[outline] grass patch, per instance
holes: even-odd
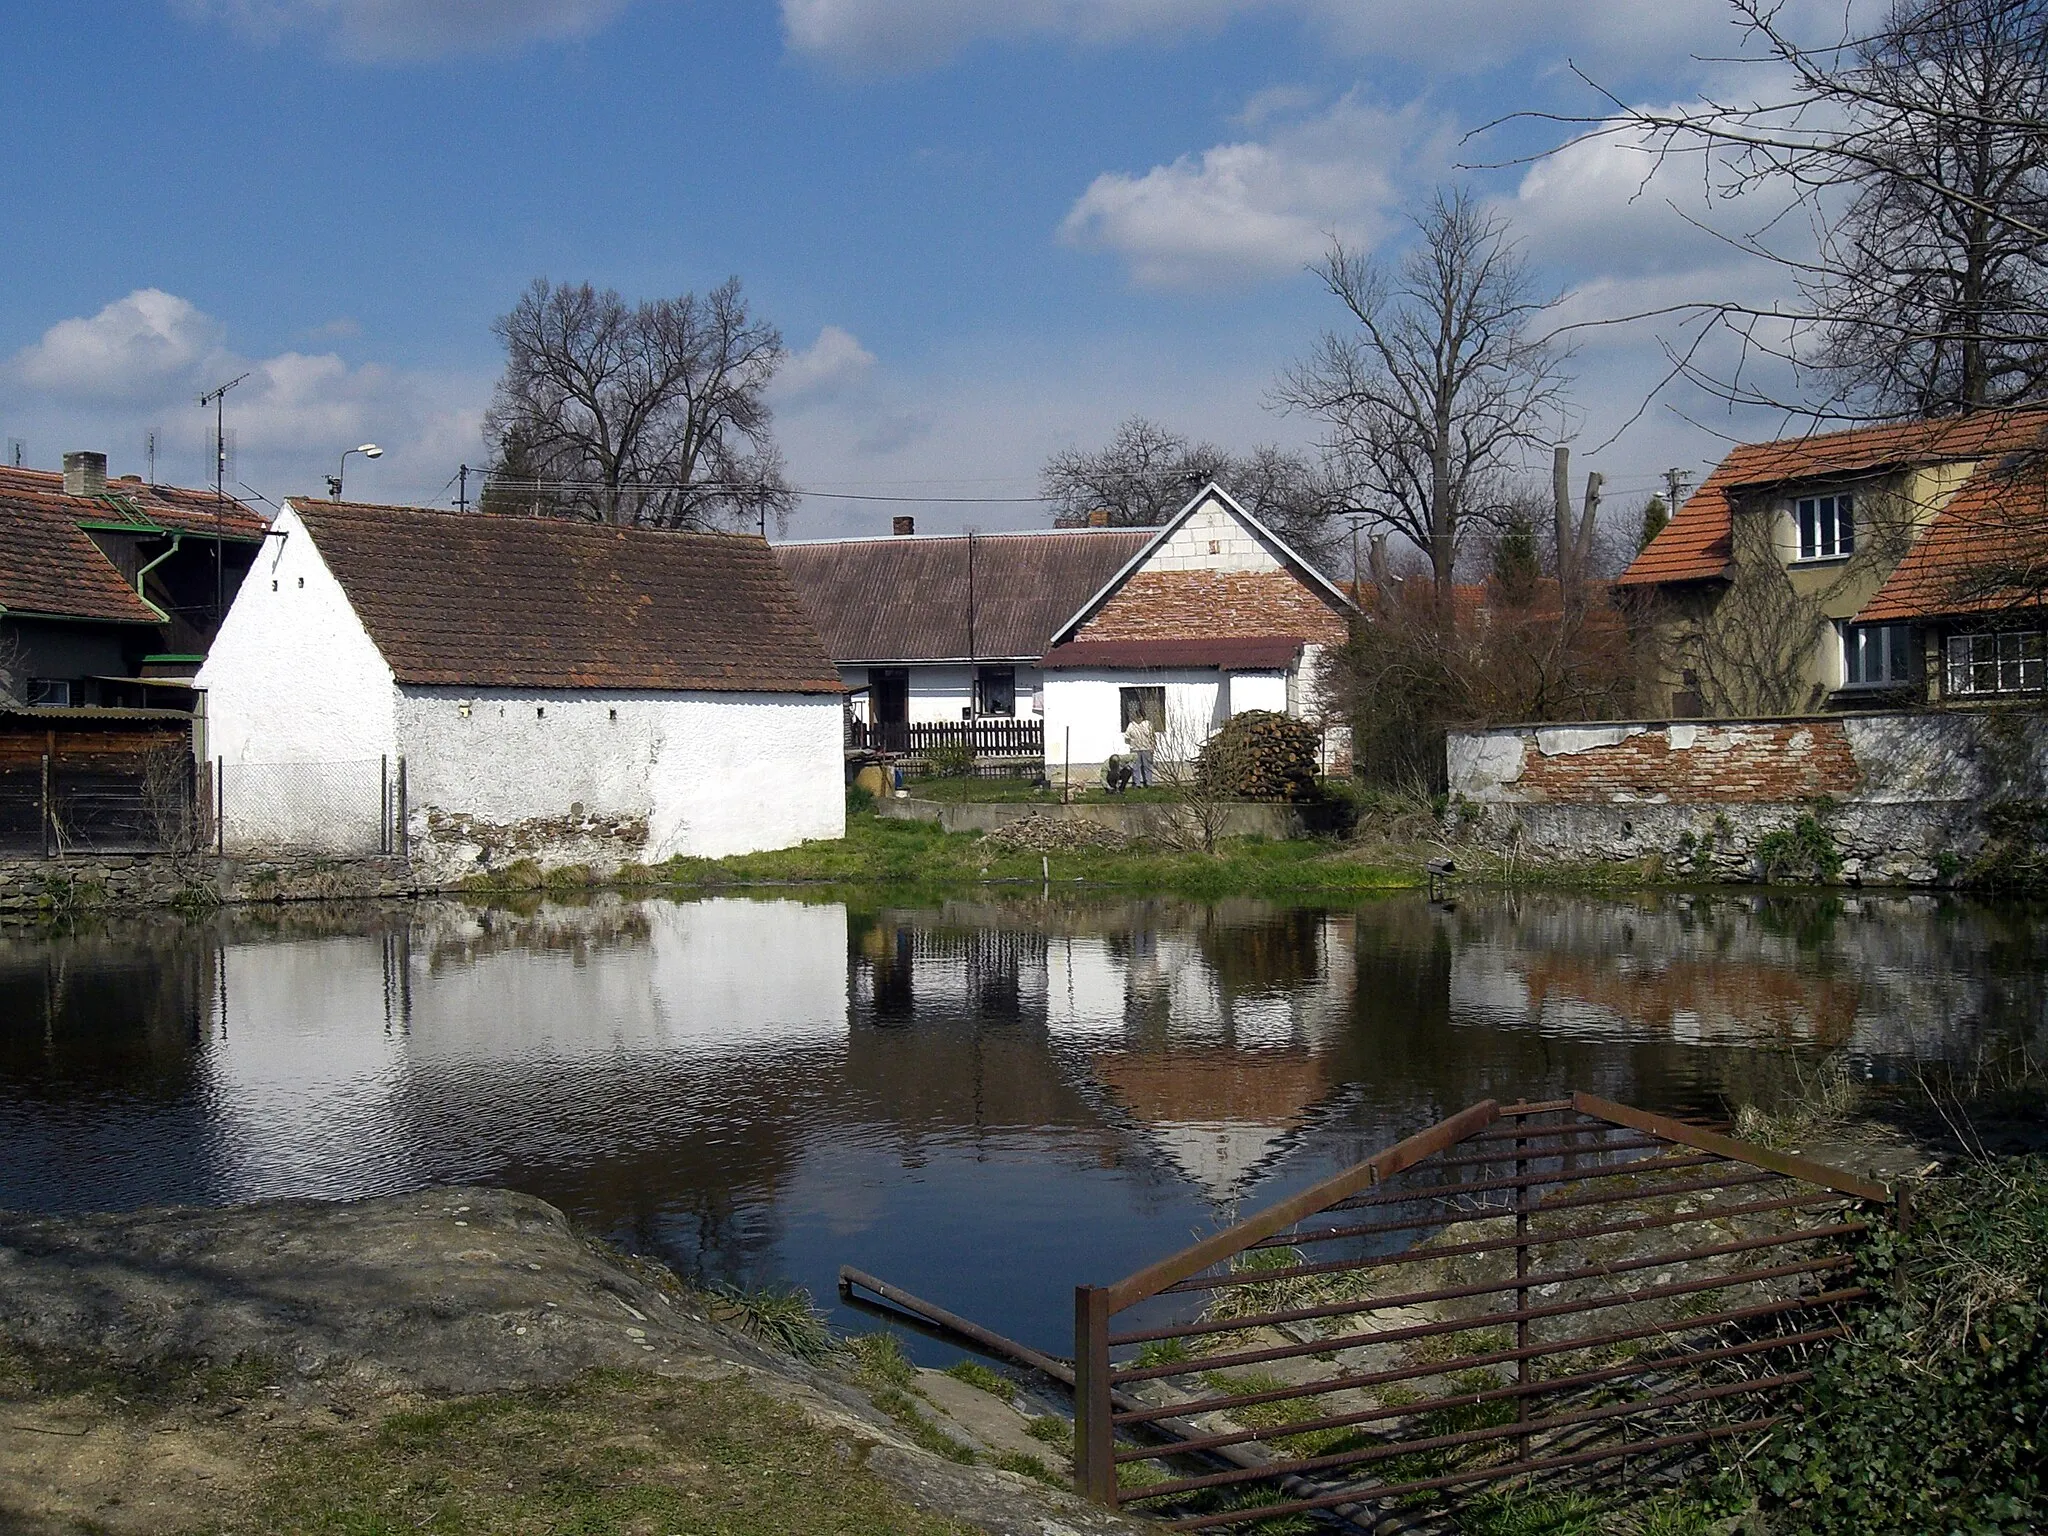
[[[871,1393],[873,1403],[893,1419],[918,1446],[959,1464],[972,1464],[978,1459],[972,1448],[952,1438],[926,1417],[918,1402],[906,1391],[894,1388],[884,1388]]]
[[[815,1428],[797,1412],[735,1381],[695,1382],[593,1371],[562,1387],[462,1399],[391,1417],[371,1430],[306,1433],[269,1454],[265,1475],[236,1508],[219,1510],[208,1529],[222,1536],[288,1531],[317,1536],[397,1536],[405,1531],[474,1536],[527,1531],[602,1536],[660,1532],[686,1536],[966,1536],[967,1526],[917,1512],[864,1467],[865,1445]]]
[[[1044,1415],[1031,1418],[1027,1423],[1026,1430],[1030,1437],[1052,1446],[1071,1456],[1074,1445],[1074,1427],[1073,1422],[1059,1415]]]
[[[934,823],[857,815],[849,819],[846,838],[716,860],[681,858],[633,872],[632,881],[665,888],[710,889],[758,884],[825,883],[941,887],[992,879],[1036,883],[1042,876],[1041,855],[986,845],[978,833],[947,833]],[[1244,839],[1224,841],[1213,855],[1141,847],[1124,850],[1091,849],[1050,855],[1053,880],[1173,892],[1193,896],[1284,894],[1348,894],[1411,887],[1421,883],[1412,872],[1367,863],[1344,843],[1315,839],[1268,841]]]
[[[1504,1490],[1480,1496],[1463,1503],[1456,1512],[1457,1528],[1462,1536],[1600,1536],[1603,1530],[1603,1504],[1576,1494],[1553,1495]]]
[[[716,1320],[737,1328],[760,1341],[808,1363],[822,1362],[837,1349],[823,1316],[816,1308],[808,1291],[801,1288],[766,1288],[748,1291],[726,1285],[713,1288],[711,1310]]]
[[[1014,1403],[1017,1385],[1011,1379],[976,1361],[962,1360],[947,1369],[944,1374],[987,1393],[1006,1403]]]
[[[855,1372],[869,1387],[909,1389],[916,1382],[916,1369],[905,1354],[898,1339],[888,1332],[851,1337],[843,1342],[842,1348],[854,1363]]]
[[[990,1464],[999,1469],[1030,1477],[1055,1487],[1066,1488],[1070,1485],[1070,1480],[1055,1473],[1039,1458],[1028,1453],[1013,1451],[1004,1451],[993,1457]]]

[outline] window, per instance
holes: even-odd
[[[65,680],[30,678],[27,684],[27,703],[32,706],[53,707],[71,707],[73,703],[73,685],[71,681]]]
[[[974,707],[976,714],[981,716],[1014,717],[1016,710],[1015,668],[1011,666],[985,666],[976,668]]]
[[[2048,637],[2037,631],[2004,631],[1950,636],[1946,649],[1946,691],[1952,695],[1979,695],[2040,691],[2048,681]]]
[[[1847,556],[1854,552],[1854,535],[1852,509],[1853,496],[1843,494],[1830,496],[1800,498],[1795,505],[1800,560],[1826,559]]]
[[[1916,670],[1914,663],[1917,649],[1912,626],[1905,624],[1875,625],[1851,625],[1843,626],[1844,687],[1880,687],[1910,682]]]
[[[1144,686],[1140,687],[1123,687],[1119,689],[1121,705],[1120,728],[1127,728],[1142,714],[1150,721],[1155,731],[1164,733],[1166,722],[1164,686]]]

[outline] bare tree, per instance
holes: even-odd
[[[0,704],[20,704],[26,698],[27,676],[27,659],[25,649],[18,635],[11,629],[0,629]]]
[[[736,277],[709,292],[629,306],[615,291],[537,279],[493,329],[507,347],[506,366],[485,423],[512,486],[530,477],[542,512],[622,525],[698,529],[743,526],[784,518],[796,499],[771,436],[766,389],[785,353],[778,330],[750,314]]]
[[[1697,163],[1708,187],[1729,207],[1778,209],[1753,229],[1715,231],[1732,244],[1791,273],[1797,298],[1780,304],[1701,300],[1656,313],[1700,322],[1688,341],[1670,344],[1674,372],[1738,403],[1797,409],[1819,418],[1882,419],[1959,411],[2036,399],[2048,388],[2048,0],[1896,0],[1880,25],[1813,43],[1792,35],[1781,0],[1730,0],[1765,94],[1670,111],[1621,104],[1601,116],[1570,120],[1585,131],[1571,142],[1614,135],[1649,152],[1655,169],[1674,159]],[[1696,362],[1705,337],[1724,327],[1739,337],[1744,364],[1725,377]],[[1745,364],[1761,356],[1789,363],[1807,393],[1796,401]]]
[[[1336,243],[1317,272],[1350,315],[1352,329],[1325,333],[1308,357],[1289,371],[1277,391],[1281,402],[1324,418],[1332,457],[1364,513],[1426,552],[1440,606],[1448,609],[1456,559],[1468,522],[1490,516],[1489,490],[1521,452],[1550,430],[1562,395],[1561,355],[1531,331],[1549,304],[1532,296],[1525,267],[1504,223],[1462,190],[1439,193],[1414,221],[1420,238],[1404,262],[1393,271]]]
[[[1109,443],[1097,450],[1065,449],[1050,456],[1041,470],[1041,487],[1062,526],[1083,526],[1093,512],[1106,512],[1111,526],[1141,527],[1162,524],[1205,484],[1215,481],[1302,554],[1318,561],[1333,552],[1336,522],[1349,508],[1342,485],[1321,457],[1265,445],[1240,456],[1211,443],[1197,441],[1147,418],[1135,415],[1121,423]]]

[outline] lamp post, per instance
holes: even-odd
[[[369,459],[375,459],[382,456],[383,450],[376,443],[367,443],[345,451],[341,457],[337,475],[326,477],[331,497],[337,500],[341,497],[347,457],[351,454],[360,454]]]

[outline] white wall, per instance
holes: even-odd
[[[1276,713],[1288,713],[1290,704],[1290,675],[1284,671],[1235,673],[1228,676],[1228,714],[1233,715],[1252,710],[1261,710]]]
[[[237,764],[373,761],[396,751],[392,674],[288,502],[242,584],[196,681],[205,694],[205,755]]]
[[[500,825],[566,817],[580,804],[586,816],[647,818],[650,832],[642,858],[653,863],[679,854],[708,857],[791,846],[805,840],[845,835],[841,701],[834,695],[422,688],[406,687],[398,695],[399,736],[407,762],[409,808],[417,828],[432,808]]]
[[[907,665],[909,680],[908,718],[911,723],[959,722],[973,701],[972,682],[975,668],[965,664],[924,663]],[[1042,686],[1042,675],[1036,667],[1020,663],[1014,665],[1016,677],[1016,717],[1023,718],[1033,715],[1033,700]],[[873,669],[865,666],[840,667],[841,680],[851,689],[869,689]],[[858,706],[863,719],[872,720],[872,696]]]
[[[1202,504],[1149,557],[1142,568],[1149,571],[1197,569],[1230,572],[1274,571],[1287,568],[1276,551],[1213,497]]]
[[[1125,754],[1121,720],[1120,688],[1128,686],[1165,686],[1169,737],[1178,731],[1196,744],[1203,742],[1222,718],[1228,702],[1221,674],[1210,670],[1155,671],[1075,669],[1050,672],[1045,679],[1046,755],[1049,769],[1066,759],[1067,731],[1071,727],[1071,761],[1077,765],[1100,765],[1112,754]]]

